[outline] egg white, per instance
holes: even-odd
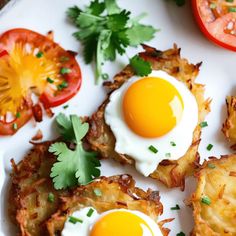
[[[74,224],[69,221],[69,217],[65,223],[64,228],[62,232],[62,236],[78,236],[76,235],[85,236],[89,236],[91,230],[93,226],[96,222],[97,221],[104,216],[112,212],[123,211],[129,212],[136,215],[140,217],[147,223],[154,234],[156,236],[163,236],[163,235],[159,227],[155,221],[145,214],[141,212],[137,211],[130,210],[124,209],[116,209],[107,211],[101,214],[97,214],[99,213],[93,208],[91,207],[87,207],[75,212],[70,216],[72,216],[82,220],[84,222],[82,223],[77,222],[79,223]],[[152,236],[152,235],[149,230],[143,228],[143,236]],[[92,208],[93,212],[92,216],[88,217],[87,215],[88,211]]]
[[[165,159],[173,160],[177,160],[185,154],[192,143],[193,133],[195,128],[198,123],[198,106],[195,98],[186,85],[176,79],[165,72],[160,70],[157,71],[153,70],[149,77],[161,78],[171,83],[178,91],[183,100],[184,106],[182,117],[178,124],[170,132],[163,136],[156,138],[145,138],[136,134],[129,128],[124,119],[122,109],[122,103],[123,97],[128,88],[135,82],[141,79],[140,77],[134,76],[126,82],[118,89],[111,94],[110,100],[105,109],[105,121],[107,125],[109,125],[116,139],[115,147],[115,151],[121,154],[125,154],[131,157],[135,160],[135,166],[138,171],[145,176],[148,176],[154,172],[160,162]],[[147,148],[152,145],[158,149],[158,153],[155,154]],[[177,146],[172,146],[170,142],[174,142]],[[170,152],[171,156],[167,156]]]

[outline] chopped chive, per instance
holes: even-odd
[[[106,73],[104,73],[103,75],[102,73],[102,78],[103,80],[107,80],[109,77],[110,76]]]
[[[201,202],[204,204],[209,205],[211,204],[211,201],[209,197],[207,196],[205,196],[201,198]]]
[[[70,105],[67,105],[63,106],[63,109],[67,109],[69,106]]]
[[[181,232],[177,234],[175,235],[177,236],[185,236],[185,233]]]
[[[59,62],[65,62],[69,61],[69,57],[63,56],[61,56],[59,60],[61,61]]]
[[[43,56],[43,52],[39,51],[36,55],[37,58],[41,58]]]
[[[166,152],[165,157],[171,157],[171,153],[167,153]]]
[[[48,195],[48,201],[52,203],[55,201],[55,197],[53,193],[50,192]]]
[[[208,163],[208,168],[213,169],[217,167],[212,163]]]
[[[153,145],[150,145],[148,148],[150,151],[156,154],[158,151]]]
[[[102,193],[100,189],[96,188],[95,190],[94,188],[94,194],[99,197],[102,196]]]
[[[57,86],[58,90],[61,90],[68,87],[68,83],[65,81],[62,82],[62,83]]]
[[[175,207],[172,207],[169,209],[174,210],[180,210],[180,208],[178,204],[177,203]]]
[[[170,142],[171,146],[176,146],[176,143],[172,141]]]
[[[212,144],[208,144],[207,148],[206,148],[209,152],[213,147],[213,145]]]
[[[228,10],[230,12],[236,12],[236,7],[229,7]]]
[[[211,9],[215,9],[217,6],[215,3],[211,3],[210,6]]]
[[[87,214],[88,217],[91,217],[94,211],[94,209],[90,208]]]
[[[18,129],[18,125],[15,123],[13,123],[13,129],[16,130]]]
[[[227,2],[231,3],[235,1],[233,0],[226,0],[226,2]]]
[[[64,75],[65,74],[67,74],[71,72],[71,69],[69,68],[63,67],[62,69],[61,67],[60,73]]]
[[[84,222],[80,219],[73,216],[69,216],[69,222],[73,223],[74,224],[78,223],[82,223]]]
[[[203,128],[208,126],[208,123],[205,121],[200,123],[200,127]]]
[[[16,114],[16,118],[20,118],[20,114],[21,116],[20,112],[17,112]]]
[[[48,77],[47,80],[47,82],[52,83],[50,84],[54,83],[54,80]]]

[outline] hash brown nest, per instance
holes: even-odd
[[[227,96],[226,100],[227,112],[227,118],[223,124],[222,131],[227,139],[227,140],[233,144],[232,148],[236,149],[236,97],[234,96]]]
[[[236,236],[236,164],[236,154],[227,156],[223,156],[219,159],[212,157],[209,161],[205,161],[201,167],[197,175],[198,182],[196,191],[193,194],[190,200],[193,210],[195,224],[194,229],[191,235],[194,236],[201,236],[205,235],[212,236]],[[207,196],[211,202],[209,205],[202,203],[202,198]]]
[[[58,191],[54,189],[52,181],[50,177],[50,171],[52,166],[56,159],[55,156],[49,153],[48,149],[52,142],[46,142],[35,145],[29,153],[17,166],[12,159],[13,171],[11,175],[12,181],[9,197],[9,213],[12,220],[19,228],[19,235],[24,236],[60,235],[62,229],[67,216],[74,211],[87,206],[93,206],[99,212],[117,208],[124,208],[142,211],[151,217],[156,220],[157,216],[162,214],[163,208],[160,202],[159,192],[150,190],[144,191],[135,186],[135,181],[128,175],[115,176],[106,178],[102,177],[96,180],[92,183],[86,186],[79,187],[69,190],[62,190]],[[169,231],[161,226],[169,220],[159,223],[163,232],[164,236],[168,235]],[[55,198],[53,202],[48,201],[48,197],[49,193],[53,193]],[[102,196],[97,196],[93,189],[98,189],[102,192]]]
[[[198,123],[199,125],[204,120],[206,115],[210,110],[210,100],[204,100],[204,85],[195,83],[195,79],[198,74],[201,63],[197,64],[198,65],[189,64],[187,60],[180,57],[180,49],[178,49],[176,45],[171,49],[162,52],[143,44],[145,51],[139,54],[141,57],[150,62],[154,70],[163,70],[185,84],[190,90],[197,100],[199,112],[199,119]],[[134,160],[130,156],[119,154],[114,150],[115,144],[115,138],[109,126],[105,124],[104,113],[105,108],[109,101],[109,94],[113,91],[117,89],[126,81],[134,75],[134,73],[131,67],[127,66],[125,69],[115,76],[113,82],[105,82],[104,85],[109,91],[108,97],[93,115],[89,118],[90,130],[86,138],[92,149],[100,153],[102,158],[111,158],[123,164],[129,164],[134,165]],[[192,143],[185,155],[175,161],[167,160],[162,161],[154,172],[150,176],[151,178],[159,180],[169,187],[180,187],[183,191],[185,183],[185,176],[191,175],[195,169],[196,165],[199,161],[198,148],[200,142],[201,128],[198,124],[194,132]]]

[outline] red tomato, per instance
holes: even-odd
[[[233,2],[227,1],[218,0],[214,2],[207,0],[192,0],[192,6],[195,18],[201,30],[209,40],[213,41],[216,44],[227,49],[231,50],[236,51],[236,5],[235,0]]]
[[[13,29],[6,32],[0,36],[0,135],[9,135],[13,134],[29,120],[32,116],[32,109],[33,103],[31,100],[32,94],[38,95],[40,101],[46,109],[52,107],[60,105],[67,101],[77,93],[81,85],[81,73],[80,68],[75,59],[75,54],[62,48],[56,43],[52,41],[50,33],[50,38],[26,29]],[[11,113],[11,121],[6,117]]]

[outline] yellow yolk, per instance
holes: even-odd
[[[96,222],[91,231],[90,236],[143,236],[143,232],[149,232],[150,235],[154,236],[154,234],[149,226],[146,222],[145,220],[138,216],[129,212],[123,211],[119,211],[117,212],[112,212],[104,216],[99,220]]]
[[[122,107],[125,121],[131,130],[137,134],[143,137],[150,138],[154,138],[162,136],[166,134],[174,128],[180,120],[182,116],[184,106],[182,98],[177,90],[174,85],[164,79],[152,77],[146,77],[137,81],[130,86],[124,95]]]

